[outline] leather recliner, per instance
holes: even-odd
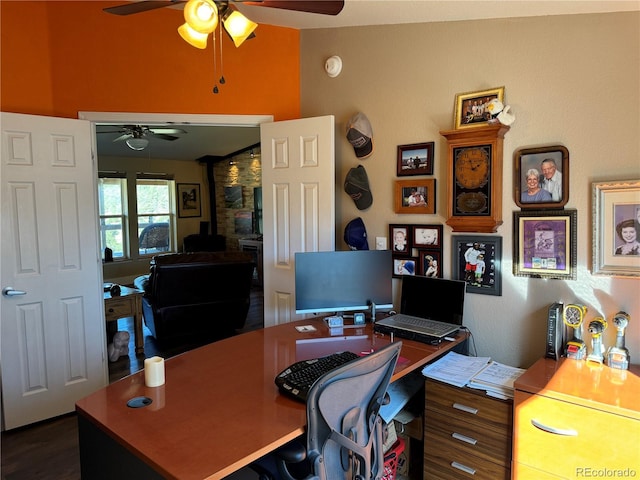
[[[151,261],[150,274],[135,279],[135,286],[145,291],[142,300],[144,322],[158,342],[174,343],[180,340],[191,339],[214,341],[235,335],[244,325],[250,304],[250,294],[255,264],[252,255],[241,252],[198,252],[156,255]]]

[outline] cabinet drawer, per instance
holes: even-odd
[[[111,299],[105,302],[105,316],[107,321],[116,320],[120,318],[129,316],[133,316],[135,313],[134,303],[135,299],[131,298],[120,298],[118,299]]]
[[[453,480],[468,479],[493,480],[508,480],[510,477],[510,470],[502,465],[470,455],[463,450],[457,447],[453,447],[446,444],[440,444],[435,448],[425,444],[424,465],[424,474],[423,478],[426,480],[437,479],[449,479]]]
[[[638,447],[640,440],[640,421],[610,413],[543,396],[516,391],[515,395],[516,405],[513,461],[567,478],[578,478],[587,476],[595,471],[625,471],[629,469],[638,471]]]
[[[484,391],[459,388],[426,379],[426,394],[425,407],[444,416],[458,419],[464,423],[471,423],[485,429],[491,429],[500,433],[511,430],[513,409],[512,402],[497,399],[486,396]]]
[[[494,462],[505,467],[509,467],[511,458],[511,432],[498,433],[488,429],[483,429],[472,424],[465,425],[453,419],[434,416],[429,416],[429,410],[425,422],[425,435],[424,439],[425,449],[432,449],[444,444],[465,454],[473,455],[485,460]]]

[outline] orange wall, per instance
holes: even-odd
[[[261,25],[256,30],[257,36],[236,49],[227,36],[223,34],[223,71],[226,84],[219,85],[220,93],[213,94],[212,89],[220,75],[221,64],[218,56],[218,75],[214,75],[214,57],[211,36],[206,50],[196,49],[182,40],[175,29],[184,21],[181,10],[168,8],[127,16],[106,14],[102,8],[123,3],[118,1],[13,1],[1,0],[0,5],[0,60],[0,110],[12,112],[75,118],[79,111],[110,111],[162,113],[227,114],[272,114],[276,120],[300,118],[299,32],[294,29]]]

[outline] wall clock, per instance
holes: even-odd
[[[503,151],[502,146],[504,136],[510,127],[500,124],[468,129],[444,131],[439,132],[448,140],[447,206],[447,224],[456,232],[471,232],[494,233],[502,223],[502,161]]]

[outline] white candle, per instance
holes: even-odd
[[[158,356],[153,356],[155,357],[148,358],[144,360],[145,378],[145,385],[148,387],[156,387],[165,384],[164,359]]]

